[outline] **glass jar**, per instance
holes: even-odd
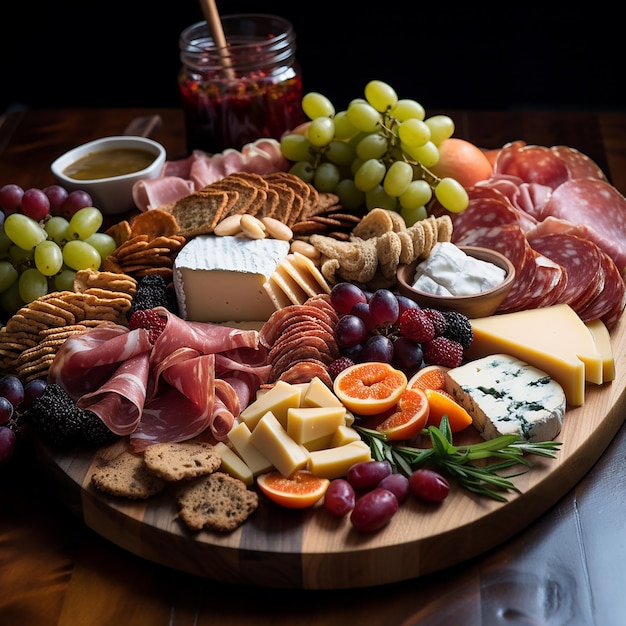
[[[235,14],[222,16],[222,23],[227,44],[227,58],[216,46],[206,21],[196,23],[183,31],[179,40],[181,67],[178,78],[181,103],[184,112],[188,152],[198,148],[210,153],[220,152],[227,148],[241,149],[243,145],[263,137],[279,139],[284,132],[292,129],[305,120],[302,110],[302,81],[300,69],[295,56],[295,35],[291,23],[280,17],[263,14]]]

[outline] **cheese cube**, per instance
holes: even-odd
[[[334,393],[317,375],[308,384],[303,396],[302,405],[312,407],[339,407],[343,406],[341,402]]]
[[[355,463],[372,460],[370,447],[364,442],[359,440],[338,447],[315,451],[310,452],[308,467],[312,473],[317,476],[332,479],[346,476],[349,468]]]
[[[254,481],[254,476],[252,471],[244,461],[230,448],[223,442],[218,442],[214,447],[221,457],[221,469],[233,476],[243,481],[246,485],[251,486]]]
[[[292,439],[297,443],[302,444],[306,444],[325,436],[330,436],[337,430],[339,426],[345,423],[345,407],[304,407],[302,408],[290,408],[287,413],[287,432]]]
[[[259,421],[250,436],[250,443],[262,453],[283,476],[289,477],[296,471],[304,468],[308,461],[308,451],[303,447],[292,440],[286,431],[272,412],[267,412]]]
[[[300,406],[301,396],[301,388],[290,384],[284,381],[277,381],[275,385],[267,391],[259,395],[255,401],[248,405],[240,414],[239,418],[248,426],[250,430],[254,430],[261,417],[271,411],[285,429],[287,426],[287,413],[290,408],[296,408]]]
[[[329,447],[338,447],[349,443],[362,440],[358,432],[353,428],[347,425],[341,425],[335,432],[332,437],[331,442]]]
[[[251,470],[254,476],[273,469],[273,464],[262,451],[255,447],[251,442],[251,432],[245,423],[240,423],[232,428],[228,434],[228,439],[236,452]]]

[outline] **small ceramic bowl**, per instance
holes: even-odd
[[[137,181],[154,178],[160,175],[166,159],[166,150],[161,144],[149,138],[138,136],[112,136],[95,140],[76,147],[57,158],[51,165],[52,172],[58,184],[70,191],[83,190],[90,194],[94,205],[105,214],[112,215],[123,213],[135,208],[131,190]],[[106,156],[114,153],[107,151],[129,150],[147,151],[153,158],[148,157],[139,170],[128,173],[115,175],[105,174],[105,177],[91,177],[84,179],[72,177],[67,170],[80,159],[106,151]]]
[[[508,258],[498,252],[484,248],[469,246],[459,246],[465,253],[478,259],[492,263],[504,269],[506,273],[504,281],[495,287],[475,295],[457,296],[439,296],[426,293],[415,289],[413,285],[416,265],[423,260],[417,260],[409,264],[403,264],[398,267],[397,274],[397,286],[400,293],[416,302],[423,308],[433,308],[438,310],[457,311],[464,314],[470,318],[486,317],[495,313],[510,291],[515,279],[515,268]]]

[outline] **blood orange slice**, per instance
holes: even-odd
[[[378,362],[364,362],[350,366],[339,373],[335,379],[333,387],[335,394],[348,410],[360,415],[378,415],[394,407],[407,386],[407,379],[405,374],[388,363]]]
[[[436,389],[436,390],[445,389],[445,373],[449,368],[437,365],[430,365],[425,367],[424,367],[414,374],[408,381],[407,388]]]
[[[460,432],[472,424],[472,418],[462,405],[457,403],[452,395],[443,390],[427,389],[425,391],[428,400],[429,410],[428,425],[439,426],[443,416],[447,415],[452,433]]]
[[[397,404],[397,410],[388,417],[380,424],[375,429],[384,433],[388,441],[401,440],[407,440],[416,436],[427,425],[429,414],[429,404],[428,399],[424,390],[418,388],[406,389],[402,394]]]
[[[260,490],[272,501],[286,508],[308,508],[317,503],[324,495],[330,483],[329,479],[316,476],[307,470],[299,470],[289,477],[284,476],[277,470],[257,476],[257,484]]]

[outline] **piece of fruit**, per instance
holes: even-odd
[[[384,433],[389,441],[406,440],[413,438],[426,426],[429,416],[429,404],[428,399],[424,390],[417,388],[407,389],[402,393],[397,404],[397,410],[376,427],[377,431]]]
[[[424,392],[426,396],[429,408],[429,412],[427,424],[439,427],[442,417],[446,415],[450,424],[450,428],[453,433],[460,432],[472,424],[472,418],[466,410],[448,393],[442,389],[425,389]]]
[[[422,368],[415,373],[409,380],[407,384],[407,389],[415,388],[440,390],[445,388],[445,373],[448,369],[447,367],[436,365],[430,365]]]
[[[479,181],[490,177],[493,170],[491,163],[483,151],[473,144],[463,139],[451,137],[442,141],[438,146],[439,152],[439,161],[430,168],[431,172],[440,178],[451,177],[467,188]]]
[[[286,508],[309,508],[316,504],[324,495],[330,483],[329,479],[316,476],[307,470],[299,470],[289,477],[285,477],[277,470],[257,476],[257,484],[260,490],[272,501]]]
[[[448,495],[450,488],[448,481],[438,473],[432,470],[425,468],[421,468],[414,471],[409,478],[409,485],[411,493],[421,500],[436,503],[442,502]]]
[[[376,488],[357,499],[356,503],[350,515],[350,520],[354,528],[362,532],[373,532],[380,529],[388,524],[399,508],[399,503],[396,497],[391,491],[381,488]]]
[[[333,389],[335,394],[349,411],[362,415],[377,415],[393,408],[406,388],[407,379],[405,374],[388,363],[374,362],[358,363],[341,371],[334,380]]]

